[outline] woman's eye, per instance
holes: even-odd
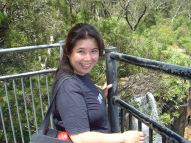
[[[79,50],[78,53],[83,53],[83,51],[81,50]]]
[[[93,52],[91,53],[97,53],[99,51],[96,49],[91,51]]]

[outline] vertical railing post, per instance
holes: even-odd
[[[105,49],[106,57],[106,72],[107,84],[112,84],[112,88],[109,90],[108,95],[108,112],[109,120],[111,128],[111,132],[120,132],[119,117],[119,107],[113,104],[112,98],[115,96],[117,96],[117,69],[115,60],[110,57],[110,53],[116,51],[116,48],[114,47],[110,47]]]
[[[62,39],[60,42],[59,40],[60,48],[59,46],[60,50],[60,60],[62,60],[63,53],[64,51],[63,52],[64,41]]]

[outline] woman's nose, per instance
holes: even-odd
[[[86,59],[84,60],[91,60],[92,57],[90,53],[87,53],[84,58]]]

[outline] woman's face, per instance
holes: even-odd
[[[99,57],[99,51],[97,43],[95,39],[93,38],[90,38],[86,39],[78,40],[75,45],[73,49],[71,54],[69,56],[69,60],[74,70],[74,73],[81,75],[84,75],[90,72],[95,65],[98,61]]]

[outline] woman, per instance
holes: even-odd
[[[104,44],[97,30],[93,26],[83,23],[81,23],[74,26],[69,32],[65,43],[63,56],[59,67],[56,74],[56,79],[58,79],[63,75],[69,75],[71,76],[64,81],[58,91],[56,98],[54,117],[57,121],[57,128],[68,133],[71,139],[75,143],[144,143],[144,136],[142,132],[134,131],[129,131],[122,133],[109,133],[110,131],[106,110],[106,106],[103,97],[99,91],[94,85],[92,81],[89,76],[89,73],[98,61],[103,52]],[[107,85],[104,91],[105,97],[107,94],[107,92],[111,85]]]

